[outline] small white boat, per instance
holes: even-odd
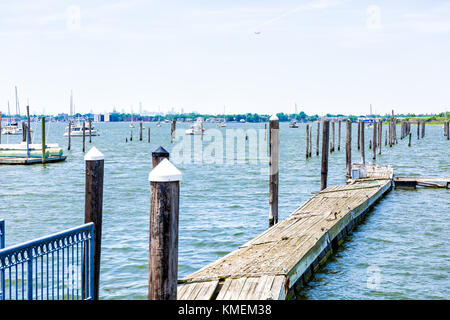
[[[13,126],[4,126],[6,127],[2,127],[2,129],[1,134],[6,135],[20,135],[22,131],[20,128]]]
[[[73,137],[82,137],[83,135],[83,127],[81,123],[79,122],[76,124],[72,124],[71,127],[70,136]],[[100,135],[94,127],[92,124],[91,129],[91,136],[100,136]],[[90,134],[89,126],[85,126],[85,136],[89,136]],[[66,137],[68,137],[69,133],[69,129],[67,125],[66,130],[66,131],[63,136]]]
[[[297,128],[299,127],[296,120],[292,120],[289,125],[290,128]]]
[[[189,129],[185,130],[185,134],[188,135],[203,135],[205,130],[203,127],[203,120],[202,118],[198,118],[197,120]]]

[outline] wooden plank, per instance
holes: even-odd
[[[195,298],[195,300],[211,300],[211,298],[215,290],[218,285],[219,281],[217,280],[213,281],[210,281],[204,282],[202,287],[198,294]]]
[[[224,283],[216,298],[216,300],[224,300],[224,296],[225,297],[232,282],[232,280],[231,278],[227,278]]]

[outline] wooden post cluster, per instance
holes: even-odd
[[[322,151],[321,172],[321,181],[320,190],[324,190],[327,186],[328,164],[329,142],[329,123],[328,119],[323,121],[322,142]]]
[[[269,166],[269,228],[277,223],[278,223],[278,197],[279,175],[279,120],[276,115],[272,115],[269,120],[269,155],[270,157]]]
[[[365,128],[364,122],[361,122],[360,125],[360,136],[361,142],[360,140],[361,160],[362,164],[365,164]]]
[[[179,204],[180,184],[182,177],[181,173],[166,157],[149,173],[150,191],[150,206],[149,271],[148,299],[153,300],[177,300],[178,263]]]
[[[351,176],[351,143],[352,127],[352,123],[350,119],[349,118],[346,122],[346,174],[347,178],[350,178]]]
[[[94,147],[85,155],[84,159],[86,163],[86,173],[85,196],[85,223],[94,222],[94,228],[95,239],[94,259],[94,300],[98,300],[99,296],[100,273],[101,251],[102,227],[103,190],[104,172],[104,155]]]

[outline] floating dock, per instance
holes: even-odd
[[[328,187],[311,198],[286,218],[234,251],[194,273],[178,281],[177,300],[240,300],[295,299],[296,293],[302,287],[343,241],[345,235],[349,233],[376,201],[392,188],[393,167],[367,166],[360,178],[347,180],[347,185]]]
[[[419,186],[431,188],[445,188],[450,189],[450,179],[448,178],[425,177],[394,177],[394,183],[395,187],[402,187],[415,188]]]
[[[15,165],[25,165],[38,164],[38,163],[42,164],[42,160],[41,158],[21,157],[0,157],[0,164]],[[58,162],[66,160],[66,156],[53,156],[45,158],[45,163],[49,163]]]

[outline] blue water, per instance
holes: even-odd
[[[301,292],[301,298],[310,299],[450,299],[449,219],[450,195],[449,190],[420,188],[414,191],[393,190],[379,202],[326,265]],[[139,142],[138,125],[133,132],[133,142],[124,142],[130,134],[129,123],[97,123],[97,127],[101,135],[86,143],[86,149],[96,146],[105,156],[103,228],[100,295],[102,299],[146,299],[148,279],[149,193],[148,175],[151,170],[151,152],[161,145],[171,152],[178,142],[170,143],[170,123],[157,128],[155,123],[145,123],[146,128],[151,127],[151,143],[147,143],[147,128],[143,140]],[[176,163],[183,175],[180,191],[179,277],[185,276],[228,253],[265,230],[268,224],[268,163],[266,158],[251,162],[215,164],[199,163]],[[12,245],[82,224],[84,220],[84,195],[85,167],[80,138],[72,138],[72,150],[67,152],[67,138],[62,137],[65,124],[53,123],[48,126],[47,142],[60,144],[68,158],[65,162],[44,165],[22,166],[0,166],[1,185],[0,192],[0,219],[6,219],[6,245]],[[305,160],[305,125],[301,124],[299,129],[288,128],[288,123],[281,123],[280,138],[280,174],[279,207],[280,221],[320,189],[320,158],[315,155],[316,125],[313,126],[313,157]],[[427,176],[450,177],[449,142],[444,139],[442,127],[428,125],[425,139],[417,140],[413,126],[412,147],[407,146],[406,138],[393,147],[385,146],[383,137],[382,154],[375,163],[393,165],[397,176]],[[345,124],[342,128],[341,151],[336,151],[329,156],[329,185],[345,183]],[[264,124],[229,124],[220,131],[231,129],[264,129]],[[353,129],[352,157],[355,162],[360,159],[356,147],[356,125]],[[366,159],[372,161],[368,143],[372,136],[370,128],[366,134]],[[17,142],[21,137],[3,137],[2,142]],[[40,142],[40,129],[38,124],[35,129],[35,142]],[[180,130],[186,129],[188,124],[176,124]],[[206,129],[215,128],[214,124],[205,124]]]

